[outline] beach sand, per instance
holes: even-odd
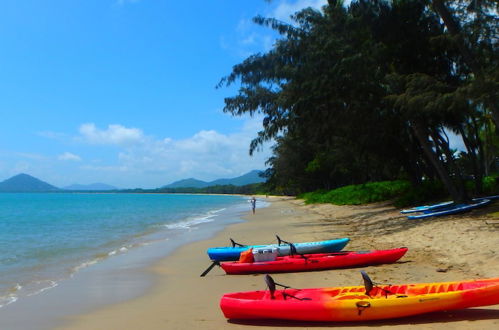
[[[62,329],[204,329],[276,329],[303,328],[370,329],[374,326],[393,329],[499,329],[499,306],[492,306],[454,311],[434,313],[401,319],[359,323],[324,323],[257,322],[235,323],[226,321],[219,307],[219,301],[223,293],[230,292],[266,289],[262,275],[250,275],[228,276],[217,266],[205,277],[198,276],[211,264],[205,251],[208,247],[228,245],[229,237],[241,243],[272,243],[277,233],[285,240],[296,242],[320,240],[350,236],[351,241],[345,250],[383,249],[407,246],[410,250],[398,263],[354,269],[347,269],[272,275],[275,281],[297,288],[361,285],[362,281],[359,270],[364,268],[375,282],[394,284],[416,282],[433,282],[470,279],[488,277],[499,277],[499,257],[497,250],[499,243],[499,200],[488,207],[465,214],[424,220],[408,220],[387,202],[358,206],[304,205],[302,201],[290,198],[269,197],[272,206],[257,210],[255,215],[249,213],[244,217],[247,222],[231,225],[211,239],[185,245],[153,266],[151,270],[156,275],[156,282],[149,291],[139,298],[99,309],[84,315],[68,316]]]

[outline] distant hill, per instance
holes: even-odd
[[[259,176],[260,171],[254,170],[236,178],[228,179],[218,179],[213,181],[207,182],[199,180],[193,178],[177,181],[170,184],[162,187],[163,188],[202,188],[219,185],[227,185],[242,186],[250,184],[257,183],[265,182],[265,179]]]
[[[0,183],[0,192],[46,192],[59,191],[60,189],[36,178],[27,174],[21,173],[6,180]]]
[[[265,182],[265,179],[259,176],[259,174],[263,172],[258,170],[253,170],[241,176],[235,178],[229,179],[220,179],[210,182],[209,181],[209,186],[218,185],[228,185],[241,186],[249,184]]]
[[[203,188],[208,186],[208,183],[204,181],[199,180],[192,178],[188,178],[190,179],[185,179],[177,181],[163,187],[164,188],[182,188],[186,187],[191,188]]]
[[[85,185],[81,184],[74,184],[67,186],[66,186],[62,188],[66,190],[79,191],[101,191],[118,190],[118,188],[107,184],[101,183],[92,183],[94,184],[89,184]]]

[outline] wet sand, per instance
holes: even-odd
[[[279,234],[283,239],[294,242],[350,237],[352,241],[347,245],[346,250],[382,249],[406,246],[410,249],[400,261],[394,264],[360,268],[272,275],[276,281],[298,288],[361,285],[362,281],[359,270],[364,268],[375,282],[394,284],[416,282],[435,282],[490,277],[499,277],[499,257],[497,250],[499,243],[499,200],[487,207],[464,214],[424,220],[408,220],[386,202],[359,206],[304,205],[302,201],[289,198],[268,198],[273,202],[270,207],[258,210],[255,215],[249,213],[245,216],[246,222],[229,226],[213,238],[185,245],[153,266],[150,270],[156,277],[156,284],[142,296],[132,300],[98,309],[86,314],[65,317],[63,329],[250,329],[325,328],[348,329],[352,328],[367,329],[378,327],[402,329],[499,329],[499,305],[431,314],[393,320],[359,323],[330,323],[250,322],[242,323],[228,322],[223,316],[218,305],[221,296],[227,292],[266,289],[262,275],[250,275],[228,276],[217,266],[205,277],[198,276],[211,264],[205,252],[209,246],[227,246],[230,238],[242,243],[275,243],[275,234]]]

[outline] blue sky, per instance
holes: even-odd
[[[104,182],[122,188],[154,188],[179,179],[193,177],[204,180],[238,176],[254,169],[265,169],[264,161],[270,156],[270,144],[251,158],[248,154],[249,143],[261,126],[261,118],[235,118],[222,112],[224,98],[235,94],[236,88],[214,89],[220,79],[230,73],[232,66],[242,61],[251,54],[268,50],[272,46],[275,37],[270,30],[257,26],[250,21],[256,14],[287,20],[292,13],[307,6],[319,8],[327,0],[250,0],[174,1],[162,0],[3,0],[0,4],[0,181],[22,172],[32,175],[60,187],[74,183]]]

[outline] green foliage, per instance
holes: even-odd
[[[406,181],[399,180],[395,181],[374,182],[363,184],[346,186],[328,191],[320,190],[300,195],[300,198],[304,198],[306,203],[330,203],[338,205],[356,205],[374,202],[389,200],[407,192],[410,188],[410,183]]]
[[[393,204],[398,207],[403,207],[411,205],[415,205],[447,198],[447,194],[442,184],[437,181],[426,181],[419,185],[415,186],[404,180],[397,180],[395,181],[389,181],[377,182],[355,185],[351,185],[331,190],[319,190],[312,192],[302,194],[298,197],[304,199],[307,204],[320,203],[329,203],[339,205],[356,205],[382,201],[393,200]]]
[[[402,207],[416,205],[420,205],[429,202],[437,201],[449,197],[441,182],[437,181],[423,181],[420,185],[412,186],[404,192],[394,200],[394,205],[397,207]]]
[[[263,114],[262,129],[250,144],[250,154],[268,140],[277,141],[269,162],[268,188],[284,194],[296,194],[323,189],[305,196],[311,201],[333,201],[340,204],[355,204],[399,197],[397,201],[400,205],[421,202],[445,196],[440,180],[454,200],[465,200],[466,193],[462,178],[473,177],[475,193],[492,189],[488,180],[481,185],[484,175],[491,172],[497,157],[497,101],[499,81],[497,25],[497,3],[491,0],[475,1],[473,6],[466,5],[464,0],[443,1],[439,0],[354,0],[344,7],[341,1],[329,1],[322,12],[309,8],[294,14],[294,24],[258,17],[253,22],[274,29],[281,37],[268,52],[253,55],[234,67],[231,73],[220,81],[219,86],[240,83],[237,95],[225,99],[224,111],[236,116]],[[447,134],[451,131],[462,136],[466,151],[457,159],[450,147]],[[383,182],[407,177],[416,187],[404,190],[401,186],[395,194],[388,188],[397,184]],[[452,25],[460,25],[458,37],[453,31]]]
[[[247,195],[268,194],[268,190],[264,183],[256,183],[242,186],[226,185],[218,185],[201,188],[169,188],[147,189],[119,190],[119,192],[123,192],[142,193],[182,193],[205,194],[240,194]]]
[[[483,189],[484,193],[489,194],[495,194],[499,193],[499,174],[495,174],[497,175],[492,175],[484,177],[483,180]]]

